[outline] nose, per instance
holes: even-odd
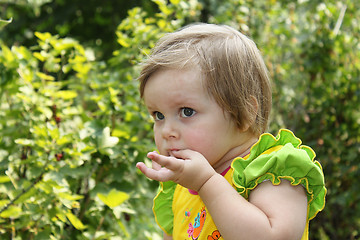
[[[165,139],[173,139],[178,138],[179,134],[179,130],[177,125],[175,121],[170,120],[166,120],[163,124],[161,131],[162,137]]]

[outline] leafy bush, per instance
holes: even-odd
[[[152,138],[152,123],[141,102],[137,89],[136,79],[139,69],[139,63],[163,34],[195,21],[229,24],[241,30],[254,39],[263,53],[273,81],[273,99],[274,105],[270,130],[274,133],[281,127],[290,128],[318,153],[317,159],[323,164],[328,191],[326,208],[311,223],[310,239],[356,239],[359,235],[360,222],[359,195],[356,179],[359,174],[360,136],[359,120],[360,74],[360,24],[354,20],[359,15],[360,4],[350,1],[345,3],[338,1],[271,1],[229,0],[217,1],[153,0],[151,4],[143,2],[141,7],[131,8],[115,32],[118,48],[112,50],[112,56],[107,61],[98,59],[100,45],[91,46],[72,38],[62,37],[46,32],[36,32],[30,39],[38,42],[29,46],[11,44],[10,34],[5,31],[19,20],[0,21],[1,34],[6,37],[0,41],[0,231],[1,238],[12,239],[160,239],[160,234],[151,212],[152,199],[158,183],[147,180],[134,166],[137,161],[149,162],[144,155],[155,148]],[[48,9],[56,5],[47,6],[48,1],[41,0],[43,7],[36,5],[34,18],[41,15],[42,9]],[[56,28],[71,32],[71,24],[65,24]],[[20,10],[9,7],[11,13],[19,14]],[[107,52],[112,44],[106,44]]]
[[[1,192],[2,198],[0,215],[2,219],[1,230],[3,234],[19,236],[25,239],[42,238],[46,239],[75,238],[75,236],[95,236],[107,238],[118,235],[123,236],[127,234],[124,217],[134,213],[130,203],[121,204],[130,197],[136,199],[138,194],[135,190],[140,180],[131,164],[144,158],[144,153],[139,151],[149,145],[149,137],[143,138],[146,134],[143,129],[148,128],[142,118],[137,98],[125,99],[124,92],[136,88],[130,77],[122,76],[121,81],[103,70],[104,63],[94,62],[92,52],[83,48],[79,43],[72,39],[60,39],[47,33],[36,33],[39,44],[30,50],[23,47],[7,47],[2,44],[1,61],[2,78],[0,95],[1,101],[0,122],[1,138]],[[146,189],[146,181],[141,186]]]
[[[30,48],[1,44],[0,61],[1,76],[0,107],[0,192],[1,196],[0,207],[1,235],[8,238],[35,239],[152,239],[160,238],[151,211],[151,199],[158,184],[150,182],[136,171],[135,162],[145,160],[145,154],[154,148],[151,132],[151,121],[141,104],[135,79],[139,71],[135,66],[145,56],[139,53],[139,45],[145,54],[163,33],[180,27],[185,17],[199,5],[176,1],[169,5],[162,1],[155,1],[161,11],[154,17],[150,17],[138,7],[128,12],[129,16],[119,25],[117,33],[119,43],[122,47],[114,52],[114,57],[108,62],[96,61],[93,50],[84,48],[78,41],[70,38],[63,38],[47,33],[35,32],[39,44]],[[180,19],[171,19],[170,15],[174,15]]]

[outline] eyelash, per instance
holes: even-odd
[[[184,108],[181,108],[180,114],[181,116],[186,118],[187,117],[192,117],[195,113],[196,115],[196,111],[194,109],[186,107],[182,107]],[[191,115],[190,116],[186,116],[185,114],[185,110],[191,110]]]
[[[154,111],[152,115],[155,121],[158,121],[163,120],[164,116],[161,112],[155,111]],[[161,114],[162,115],[162,119],[160,119],[158,118],[158,114]]]
[[[197,112],[193,109],[188,107],[184,107],[180,109],[180,116],[184,118],[186,118],[194,116],[196,113]],[[156,121],[160,121],[164,119],[165,118],[163,114],[162,113],[158,111],[154,111],[152,114],[152,115],[155,120]],[[190,110],[191,111],[190,115],[186,115],[185,112],[186,110]],[[159,118],[159,114],[161,114],[160,116]]]

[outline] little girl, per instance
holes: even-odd
[[[203,239],[208,240],[227,239],[254,240],[267,239],[308,239],[308,222],[324,208],[326,191],[323,174],[320,164],[314,160],[315,154],[311,148],[301,145],[301,141],[290,130],[281,129],[276,137],[266,132],[271,105],[271,89],[266,67],[254,42],[231,27],[206,24],[195,24],[163,37],[154,48],[149,58],[144,64],[140,77],[140,92],[149,112],[154,118],[154,135],[158,152],[151,152],[147,155],[152,161],[152,168],[148,168],[144,163],[138,163],[137,167],[149,178],[160,182],[159,192],[155,198],[153,209],[157,223],[164,232],[164,239]]]

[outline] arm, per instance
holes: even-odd
[[[148,168],[142,163],[136,165],[147,177],[159,181],[167,181],[171,180],[177,182],[185,187],[199,192],[199,194],[213,218],[214,222],[225,239],[229,240],[234,239],[265,239],[269,240],[274,239],[300,239],[304,230],[306,222],[307,206],[307,198],[303,188],[300,186],[295,187],[285,180],[278,186],[273,186],[270,181],[262,183],[253,190],[248,201],[241,196],[236,191],[221,175],[217,174],[202,155],[196,152],[189,150],[182,150],[173,155],[179,158],[161,156],[156,153],[149,153],[148,157],[154,161],[153,169]]]
[[[289,181],[283,180],[281,184],[277,186],[273,186],[271,182],[264,182],[257,186],[252,192],[248,201],[238,194],[221,175],[215,175],[204,184],[199,193],[213,218],[216,225],[225,239],[300,239],[305,228],[307,209],[307,198],[304,190],[302,186],[291,186]],[[220,193],[215,189],[223,189]]]

